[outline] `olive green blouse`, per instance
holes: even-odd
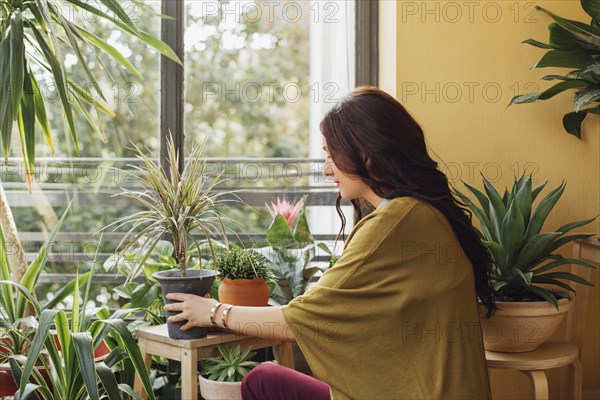
[[[391,200],[358,223],[350,234],[341,257],[336,264],[323,275],[315,287],[293,300],[282,312],[315,376],[330,386],[332,399],[487,399],[491,398],[479,321],[476,294],[472,266],[444,216],[428,203],[407,197]]]

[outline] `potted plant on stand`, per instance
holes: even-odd
[[[144,265],[154,249],[161,239],[166,238],[172,243],[178,268],[165,270],[154,273],[152,277],[160,283],[165,304],[173,302],[166,299],[166,293],[177,292],[201,295],[209,292],[216,275],[216,271],[202,268],[202,249],[208,249],[214,259],[215,255],[211,240],[213,236],[219,234],[227,241],[225,223],[231,220],[222,213],[219,207],[226,206],[226,201],[222,197],[232,193],[225,191],[216,192],[214,188],[222,182],[219,176],[208,178],[205,174],[206,163],[201,158],[203,145],[195,145],[186,160],[182,171],[178,170],[180,156],[175,149],[173,140],[169,139],[167,143],[168,149],[167,154],[168,172],[136,146],[137,156],[142,162],[142,167],[132,166],[134,170],[133,180],[142,188],[137,190],[125,189],[118,194],[138,201],[147,209],[119,219],[103,229],[116,228],[126,225],[132,225],[119,245],[120,253],[125,255],[133,248],[137,248],[137,258],[130,277],[135,275]],[[198,327],[183,331],[179,329],[185,322],[168,323],[169,337],[177,339],[191,339],[206,336],[206,329]],[[194,242],[200,266],[197,270],[188,268],[188,245]],[[193,231],[206,236],[208,245],[204,246],[193,235]],[[167,316],[177,314],[169,312]]]
[[[224,249],[219,251],[214,261],[215,267],[220,274],[220,281],[218,289],[218,297],[221,302],[233,305],[246,306],[266,306],[268,303],[270,292],[268,284],[273,278],[269,261],[261,254],[251,249],[245,250],[235,245],[231,245],[229,249]]]
[[[202,369],[202,373],[199,377],[199,384],[202,397],[206,400],[241,400],[241,382],[245,375],[260,363],[250,360],[255,354],[249,346],[242,353],[239,346],[233,347],[228,345],[224,347],[218,346],[220,357],[207,358],[201,361]]]
[[[490,351],[511,352],[522,352],[534,350],[554,333],[564,314],[570,307],[573,289],[567,282],[576,282],[591,286],[589,281],[568,272],[554,271],[557,267],[574,264],[595,268],[593,264],[583,260],[566,258],[555,252],[560,247],[575,240],[592,236],[587,234],[565,234],[573,229],[589,224],[594,218],[569,223],[551,232],[540,232],[548,215],[564,192],[565,184],[560,185],[545,196],[535,208],[533,203],[545,186],[546,182],[533,190],[531,177],[527,178],[523,175],[514,182],[512,189],[501,196],[487,179],[483,178],[485,194],[477,189],[465,183],[466,188],[477,198],[480,207],[459,191],[455,191],[475,215],[481,226],[480,237],[489,250],[493,261],[492,278],[498,309],[493,317],[482,316],[481,320],[485,348]]]

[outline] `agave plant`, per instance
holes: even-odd
[[[227,196],[236,196],[232,191],[215,191],[216,187],[224,182],[220,174],[210,177],[205,173],[206,162],[201,158],[204,144],[195,144],[186,160],[182,171],[178,171],[179,155],[175,148],[172,138],[167,139],[167,153],[168,171],[164,170],[159,163],[153,160],[134,144],[138,157],[142,162],[142,167],[131,165],[133,172],[133,179],[141,188],[137,190],[125,188],[119,195],[133,199],[141,203],[145,210],[123,217],[104,228],[118,228],[129,224],[130,228],[118,246],[121,254],[131,253],[131,249],[138,247],[136,265],[131,272],[130,277],[135,276],[144,265],[155,247],[165,235],[174,246],[174,253],[182,276],[186,276],[189,246],[193,245],[198,253],[198,260],[202,259],[201,251],[207,247],[193,236],[193,231],[205,234],[214,260],[215,254],[210,239],[219,234],[226,243],[226,223],[236,223],[224,214],[223,210],[228,208]]]
[[[540,232],[547,217],[564,192],[565,184],[563,183],[548,193],[535,208],[533,204],[547,182],[533,189],[531,176],[527,178],[523,175],[515,181],[510,191],[506,190],[502,197],[485,177],[483,178],[485,194],[479,190],[463,182],[479,203],[479,206],[458,190],[454,190],[477,218],[481,226],[480,237],[489,250],[493,259],[492,281],[498,300],[522,301],[526,299],[546,300],[558,308],[557,298],[569,297],[575,291],[566,281],[577,282],[586,285],[592,285],[589,281],[568,272],[552,272],[551,270],[564,265],[574,264],[595,268],[594,264],[578,259],[566,258],[554,252],[560,247],[575,240],[594,236],[589,234],[578,234],[564,235],[570,231],[594,221],[596,217],[563,225],[554,232]],[[547,284],[559,288],[551,289]]]
[[[538,6],[536,10],[541,11],[549,15],[555,22],[549,25],[549,39],[547,44],[533,39],[528,39],[523,42],[548,51],[533,68],[556,67],[573,69],[565,75],[547,75],[541,78],[548,81],[557,80],[561,81],[542,92],[514,96],[509,105],[529,103],[539,100],[547,100],[564,91],[572,89],[576,89],[573,105],[575,111],[565,114],[563,118],[564,129],[581,140],[581,124],[588,114],[600,115],[600,0],[581,0],[581,5],[585,11],[592,19],[589,24],[560,17],[550,11]],[[593,107],[582,108],[589,105]]]

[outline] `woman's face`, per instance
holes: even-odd
[[[323,171],[324,176],[332,178],[340,190],[341,197],[346,200],[350,200],[360,198],[365,198],[368,193],[371,192],[370,188],[358,177],[349,175],[339,170],[333,162],[325,137],[323,137],[323,148],[326,154],[326,159]]]

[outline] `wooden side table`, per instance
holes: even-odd
[[[210,332],[206,337],[192,340],[178,340],[169,338],[166,324],[156,326],[140,328],[135,332],[146,367],[150,369],[152,355],[163,357],[181,362],[182,388],[182,400],[198,400],[198,386],[197,363],[204,358],[213,357],[218,354],[217,345],[224,344],[240,345],[242,351],[251,345],[254,350],[274,346],[276,350],[276,359],[279,364],[294,369],[294,361],[291,342],[261,339],[254,337],[235,333],[221,332]],[[136,373],[134,391],[144,399],[147,399],[147,395]]]

